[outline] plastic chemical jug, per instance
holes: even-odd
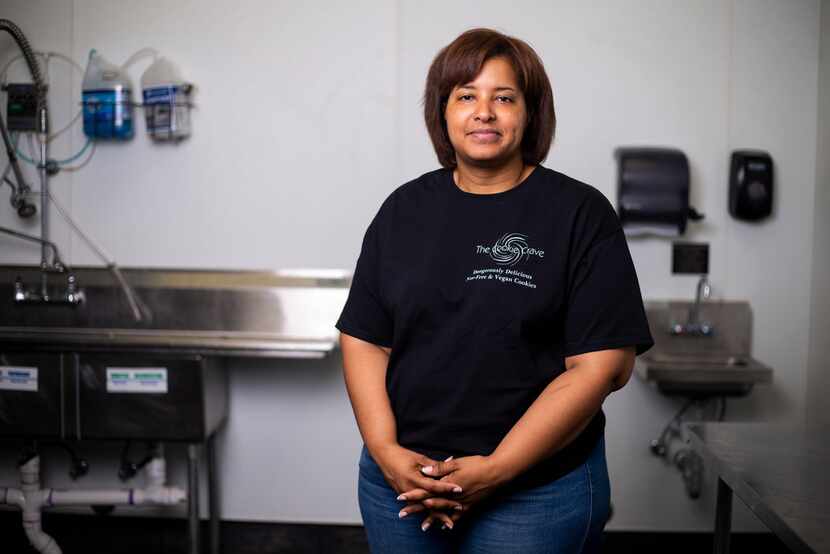
[[[132,138],[134,133],[133,118],[132,85],[127,75],[117,66],[110,63],[93,50],[90,55],[82,86],[82,94],[84,133],[92,139],[105,139],[128,140]]]
[[[141,78],[141,82],[147,131],[152,139],[159,141],[173,140],[177,141],[186,138],[190,133],[190,109],[189,94],[191,90],[191,85],[183,81],[176,66],[164,57],[160,57],[144,72]]]

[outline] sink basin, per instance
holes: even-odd
[[[78,283],[85,295],[85,301],[78,305],[19,303],[14,302],[14,283],[19,276],[29,288],[39,283],[40,270],[33,266],[0,266],[0,345],[42,350],[125,349],[151,349],[184,353],[278,357],[322,357],[336,348],[337,334],[334,324],[348,294],[349,278],[345,271],[297,270],[276,272],[185,270],[126,268],[121,272],[153,316],[142,321],[135,320],[123,293],[108,269],[91,267],[75,268]],[[49,275],[56,290],[64,284],[64,275]]]
[[[648,357],[656,363],[669,364],[677,363],[681,364],[692,363],[700,365],[745,366],[749,364],[749,360],[745,357],[741,356],[732,356],[726,357],[718,355],[710,356],[697,356],[693,354],[685,355],[680,355],[657,353],[658,354]]]
[[[660,391],[667,394],[740,396],[749,393],[755,384],[772,382],[772,369],[751,356],[752,311],[748,303],[741,301],[703,302],[700,311],[700,321],[708,323],[712,329],[711,335],[678,335],[671,332],[677,323],[686,323],[693,301],[648,301],[645,305],[651,332],[656,344],[650,351],[637,359],[636,372],[641,379],[655,384]]]

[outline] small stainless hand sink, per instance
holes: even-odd
[[[709,331],[705,334],[698,333],[678,334],[675,330],[680,326],[695,328],[686,324],[695,302],[673,301],[646,301],[646,310],[655,346],[648,352],[637,359],[636,371],[639,377],[655,384],[663,393],[689,395],[700,394],[723,395],[745,395],[758,383],[768,383],[772,381],[772,369],[750,356],[751,348],[752,313],[748,302],[728,301],[706,302],[700,305],[696,322],[703,322]]]

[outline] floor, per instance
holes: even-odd
[[[44,529],[54,537],[65,553],[104,554],[187,554],[187,529],[185,520],[130,517],[91,516],[45,513],[43,523]],[[368,550],[362,526],[233,522],[225,520],[222,524],[222,552],[229,554],[331,554],[366,554]],[[614,554],[638,554],[659,553],[686,554],[711,552],[712,535],[707,533],[650,533],[606,532],[604,539],[604,552]],[[29,554],[36,552],[28,545],[20,523],[20,514],[12,511],[2,511],[0,515],[0,527],[4,553]],[[732,551],[736,553],[757,551],[767,554],[785,554],[790,552],[774,535],[762,533],[743,534],[739,533],[732,536]]]

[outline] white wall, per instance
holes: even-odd
[[[809,422],[830,427],[830,409],[826,400],[830,394],[830,364],[828,360],[828,339],[830,335],[830,243],[830,169],[830,0],[821,0],[821,35],[819,93],[819,106],[815,200],[814,205],[814,235],[812,277],[810,360],[808,375],[808,387],[807,418]]]
[[[658,1],[579,3],[525,1],[510,7],[495,1],[318,3],[250,1],[229,4],[218,0],[134,3],[99,0],[54,1],[6,0],[3,14],[21,25],[37,48],[64,51],[83,61],[91,47],[119,64],[140,47],[153,46],[178,63],[198,88],[192,138],[178,146],[151,144],[140,123],[132,143],[100,146],[90,167],[72,177],[61,176],[53,181],[75,215],[123,265],[242,268],[353,267],[365,228],[383,198],[397,185],[437,166],[422,121],[420,101],[427,67],[439,48],[470,26],[491,26],[528,40],[542,56],[553,84],[559,119],[558,135],[546,164],[592,184],[614,199],[614,147],[622,145],[665,145],[683,149],[690,160],[694,205],[708,217],[686,238],[711,242],[711,277],[716,298],[749,299],[755,311],[755,356],[775,368],[775,383],[729,405],[729,420],[803,420],[806,392],[814,216],[820,7],[816,0],[787,2],[745,0],[669,3]],[[225,519],[359,523],[355,494],[356,458],[360,444],[335,358],[322,363],[240,363],[233,373],[230,422],[219,439]],[[647,445],[679,406],[636,379],[606,402],[608,454],[615,514],[609,530],[712,530],[714,498],[711,486],[697,502],[686,498],[679,474],[650,455]],[[729,151],[749,147],[768,149],[777,166],[778,203],[773,217],[761,226],[732,221],[725,208]],[[646,298],[692,297],[695,279],[670,275],[670,243],[650,238],[630,243]],[[78,102],[79,83],[54,80],[52,98],[68,115]],[[55,237],[76,264],[96,263],[91,253],[61,228]],[[0,237],[0,262],[35,262],[35,252]],[[759,530],[764,528],[739,504],[734,529]],[[84,144],[77,129],[70,144],[56,145],[56,155]],[[2,194],[0,223],[17,225]],[[135,65],[131,72],[136,81],[145,65]],[[0,50],[11,56],[8,40]],[[66,480],[55,471],[54,483]]]

